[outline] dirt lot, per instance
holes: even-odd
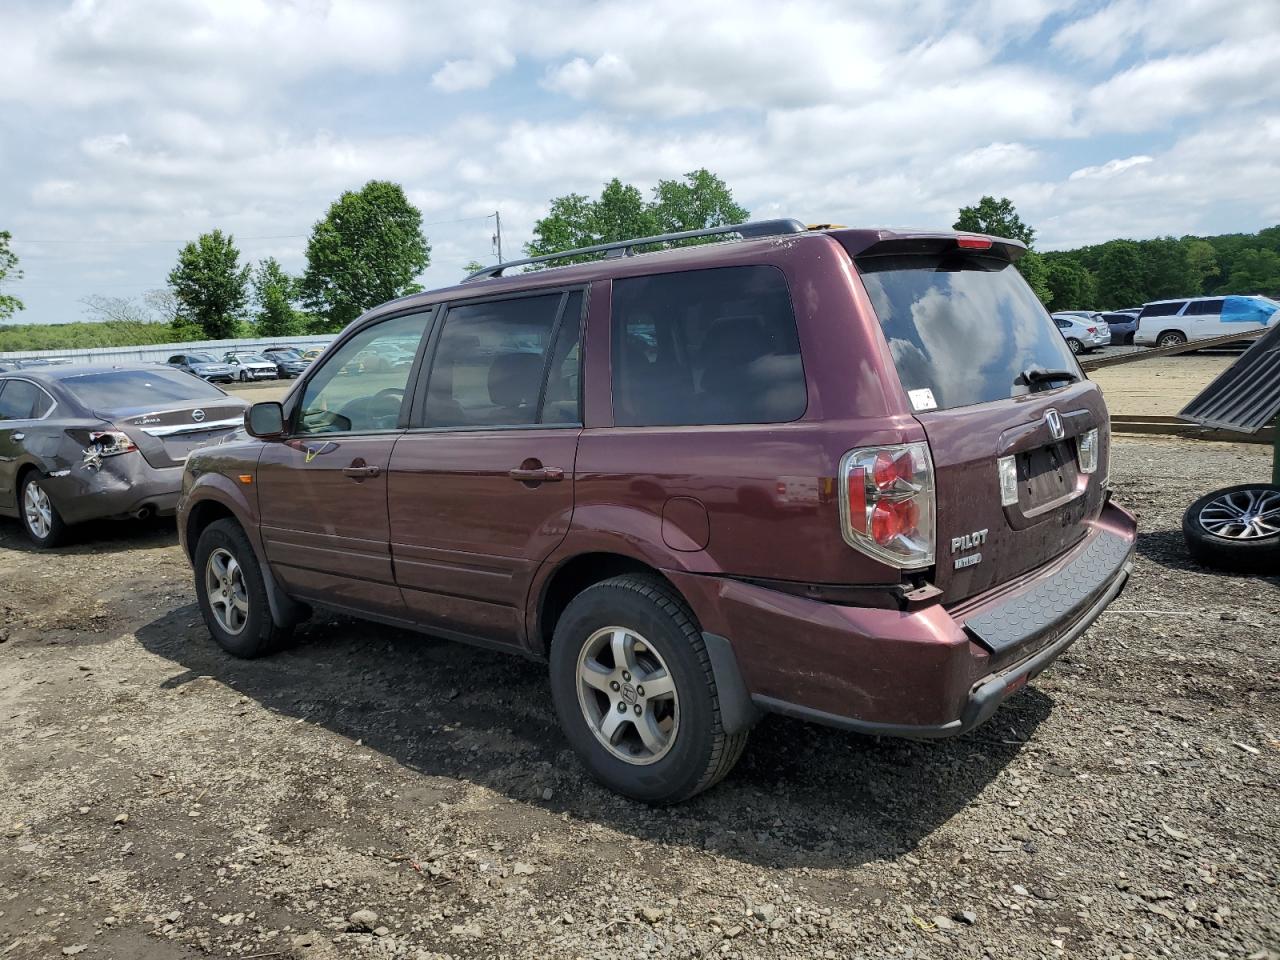
[[[1280,579],[1215,575],[1189,565],[1177,530],[1181,509],[1203,490],[1266,474],[1266,449],[1120,438],[1112,471],[1122,500],[1139,513],[1143,531],[1134,583],[1076,648],[973,735],[926,744],[866,739],[771,717],[759,726],[737,771],[717,789],[677,809],[653,810],[613,797],[586,779],[556,729],[542,666],[343,619],[321,618],[304,629],[295,648],[265,662],[239,663],[218,652],[203,630],[171,526],[97,526],[76,547],[48,556],[26,550],[15,523],[0,524],[0,957],[170,958],[611,957],[1277,957],[1280,946],[1280,683]]]

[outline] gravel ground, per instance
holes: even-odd
[[[556,729],[542,666],[344,619],[322,618],[304,629],[295,648],[263,662],[239,663],[219,653],[203,631],[171,525],[107,525],[86,531],[79,545],[49,556],[27,551],[13,522],[0,523],[0,958],[170,958],[791,957],[1280,957],[1280,914],[1277,776],[1280,771],[1280,579],[1212,574],[1189,564],[1178,531],[1180,511],[1200,492],[1267,473],[1265,448],[1118,438],[1113,473],[1121,501],[1138,511],[1143,529],[1134,583],[1080,643],[977,732],[948,742],[914,743],[867,739],[771,717],[759,726],[737,771],[715,790],[677,809],[653,810],[616,798],[587,780]]]

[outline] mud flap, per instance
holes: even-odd
[[[760,716],[760,712],[752,700],[741,674],[736,656],[728,639],[705,631],[702,635],[708,653],[716,684],[723,729],[725,733],[731,735],[748,729],[756,723]]]

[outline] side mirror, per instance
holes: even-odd
[[[285,432],[283,409],[281,403],[273,401],[256,402],[245,412],[245,429],[251,436],[262,439],[274,439],[282,437]]]

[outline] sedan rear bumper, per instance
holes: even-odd
[[[169,516],[174,515],[181,489],[183,466],[156,468],[149,465],[139,452],[104,458],[98,468],[80,462],[69,470],[47,475],[43,485],[64,521],[73,524],[95,519],[152,515]]]

